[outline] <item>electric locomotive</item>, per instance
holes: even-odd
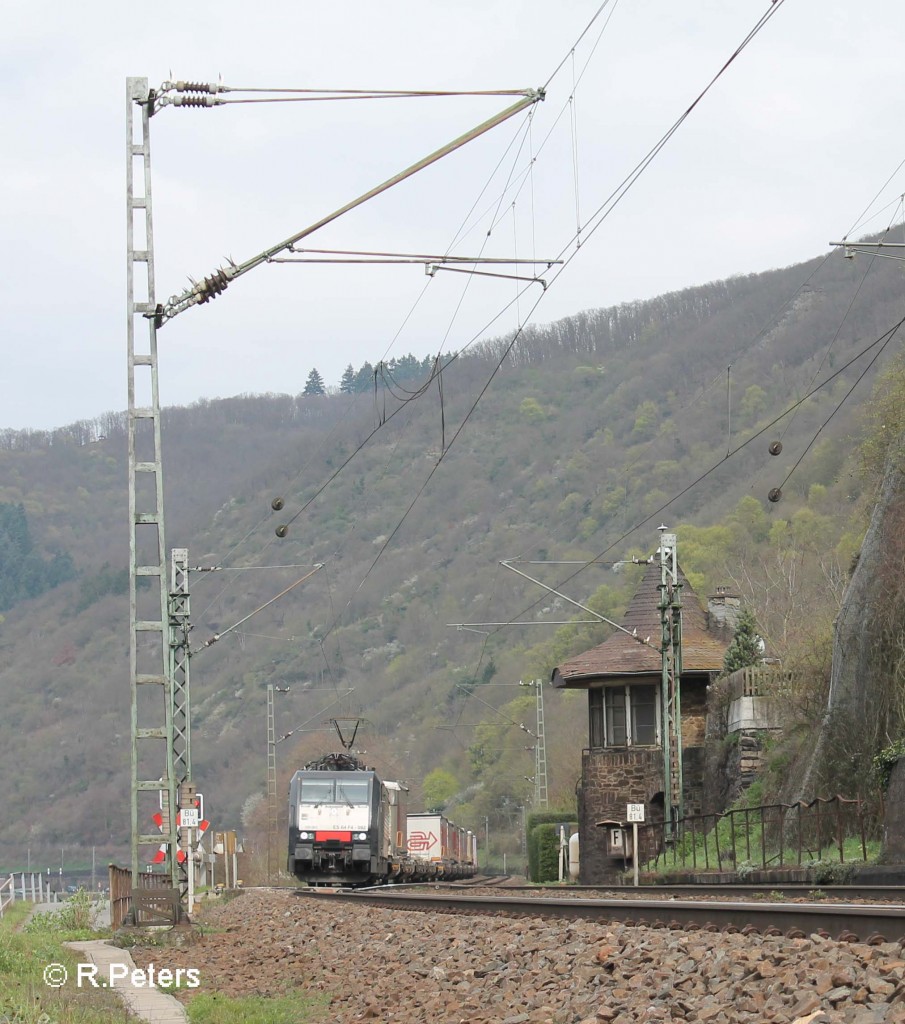
[[[384,784],[375,773],[349,754],[329,754],[295,772],[290,784],[288,872],[298,878],[311,884],[362,886],[385,880],[390,873],[393,850],[395,797],[399,789],[398,784]]]
[[[439,814],[405,814],[403,806],[406,789],[398,783],[382,781],[375,772],[347,753],[333,753],[309,763],[291,777],[289,800],[288,873],[308,885],[361,886],[401,881],[414,882],[470,877],[476,870],[476,837]]]

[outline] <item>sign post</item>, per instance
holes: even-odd
[[[635,887],[639,887],[639,858],[638,835],[638,822],[644,823],[645,817],[645,805],[642,803],[638,804],[627,804],[626,820],[632,824],[632,830],[633,878],[633,883]]]
[[[184,807],[180,812],[180,825],[185,831],[185,847],[187,878],[187,912],[192,915],[194,903],[194,877],[195,871],[194,848],[194,830],[200,826],[200,813],[197,807]]]

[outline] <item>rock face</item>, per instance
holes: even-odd
[[[886,799],[886,809],[884,825],[882,858],[885,863],[905,864],[905,757],[892,768]]]
[[[866,774],[872,754],[889,742],[888,731],[899,728],[893,708],[890,654],[902,633],[901,611],[905,594],[902,569],[905,556],[905,437],[890,449],[879,494],[854,572],[848,585],[834,628],[832,664],[826,719],[809,767],[803,774],[796,798],[805,799],[841,786],[851,790],[853,776]]]
[[[902,525],[905,518],[905,440],[890,451],[881,488],[854,572],[845,593],[835,626],[828,710],[832,713],[864,708],[864,700],[871,697],[871,673],[880,626],[886,619],[891,596],[883,582],[895,583],[890,574],[901,573],[901,563],[895,564],[895,556],[903,553]]]

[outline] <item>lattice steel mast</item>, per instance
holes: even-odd
[[[190,661],[191,654],[189,638],[191,627],[190,612],[188,552],[186,548],[173,548],[171,555],[171,590],[169,596],[169,659],[168,670],[172,699],[172,742],[173,770],[178,798],[178,809],[194,806],[195,792],[192,780],[191,743]],[[175,874],[183,898],[188,896],[188,872],[193,870],[193,850],[187,841],[188,837],[179,826],[181,822],[177,821],[178,848],[183,859],[175,865]],[[171,861],[176,848],[171,846]]]
[[[168,811],[177,806],[177,778],[174,766],[173,686],[168,664],[169,616],[166,569],[157,355],[157,328],[154,269],[149,120],[154,111],[154,95],[144,77],[126,79],[127,122],[127,269],[128,429],[130,556],[129,606],[130,610],[131,780],[131,865],[134,879],[139,871],[139,847],[167,843],[172,884],[177,885],[175,816]],[[141,793],[156,793],[158,806],[167,810],[159,833],[142,832],[144,811],[150,828],[154,806],[139,806]],[[138,586],[147,579],[151,587]]]
[[[271,880],[273,872],[272,860],[278,837],[277,798],[276,750],[274,699],[275,688],[273,684],[268,684],[267,689],[267,802],[268,824],[267,849],[267,881]]]
[[[670,833],[675,819],[684,816],[680,690],[682,666],[681,593],[682,585],[679,581],[675,534],[665,532],[666,527],[662,527],[658,554],[661,572],[660,597],[662,674],[661,679],[661,737],[664,765],[664,807],[666,827]]]
[[[548,806],[548,789],[547,762],[545,746],[545,728],[543,694],[543,679],[536,679],[533,684],[536,688],[536,719],[537,725],[535,755],[535,805],[537,810],[545,810]]]

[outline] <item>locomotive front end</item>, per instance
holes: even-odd
[[[340,772],[302,770],[295,773],[290,788],[290,806],[288,871],[298,879],[313,885],[366,885],[378,874],[379,806],[380,784],[372,771]]]

